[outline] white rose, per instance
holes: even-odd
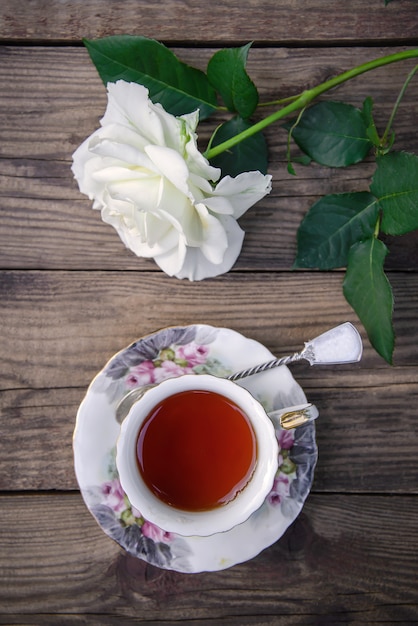
[[[120,80],[113,84],[108,84],[108,105],[100,127],[74,152],[72,169],[80,189],[93,201],[93,208],[101,210],[102,219],[116,229],[124,244],[138,256],[152,258],[169,275],[197,280],[227,272],[235,262],[241,250],[244,234],[236,220],[251,206],[271,191],[271,176],[266,176],[257,171],[244,173],[234,178],[227,176],[220,180],[220,170],[211,166],[198,149],[195,131],[198,121],[198,112],[177,117],[167,113],[161,105],[152,103],[144,86]]]

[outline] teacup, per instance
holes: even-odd
[[[272,487],[278,467],[278,445],[272,421],[259,402],[244,388],[229,380],[209,375],[185,375],[166,380],[148,390],[134,403],[122,424],[117,444],[116,463],[121,484],[131,504],[138,509],[143,517],[163,530],[186,536],[196,535],[205,536],[226,531],[243,522],[261,506]]]

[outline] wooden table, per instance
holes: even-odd
[[[254,41],[247,68],[265,100],[296,93],[369,59],[417,45],[418,9],[416,0],[371,1],[283,0],[205,2],[198,0],[151,3],[140,0],[2,0],[0,11],[0,211],[1,298],[0,547],[0,624],[334,624],[412,624],[418,622],[417,591],[418,322],[417,233],[390,241],[386,268],[396,296],[394,321],[397,338],[394,367],[389,366],[373,351],[359,322],[341,294],[342,272],[292,271],[297,226],[311,204],[323,194],[365,189],[374,170],[373,161],[344,170],[299,166],[296,180],[286,172],[286,134],[276,126],[268,130],[273,192],[240,219],[247,234],[241,256],[230,274],[195,284],[167,277],[151,262],[135,258],[79,192],[70,170],[72,152],[97,126],[106,104],[105,90],[80,39],[127,33],[154,37],[174,48],[184,61],[203,68],[215,49]],[[358,324],[365,343],[364,357],[360,365],[317,369],[297,365],[291,371],[320,411],[317,434],[319,458],[312,489],[301,514],[280,540],[251,561],[220,572],[190,575],[157,569],[127,554],[101,531],[81,499],[73,468],[72,437],[77,409],[92,378],[113,354],[140,336],[169,325],[200,323],[229,327],[261,342],[278,355],[298,350],[304,341],[345,320]],[[414,61],[360,77],[331,96],[359,106],[367,95],[373,96],[379,121],[383,127],[406,75]],[[416,80],[408,89],[395,123],[398,148],[417,152],[418,84]]]

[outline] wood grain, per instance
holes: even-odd
[[[84,387],[112,355],[138,337],[168,326],[201,323],[230,327],[264,344],[275,354],[288,354],[301,347],[306,340],[345,320],[356,322],[355,316],[342,296],[340,273],[248,274],[239,272],[199,283],[179,282],[157,272],[16,272],[1,273],[0,309],[4,338],[0,345],[0,356],[4,371],[0,385],[2,389]],[[395,362],[404,368],[417,366],[416,345],[417,275],[394,273],[391,277],[396,296],[395,323],[397,341]],[[360,367],[368,373],[390,367],[372,351],[366,339],[366,350]]]
[[[385,8],[383,0],[369,0],[366,10],[361,0],[347,0],[333,4],[331,12],[328,0],[290,0],[286,1],[266,0],[262,3],[251,1],[244,6],[236,0],[227,0],[221,3],[203,3],[198,0],[189,0],[185,3],[178,0],[167,0],[162,11],[160,3],[126,0],[122,3],[113,3],[106,0],[74,0],[58,1],[33,0],[29,3],[3,0],[0,11],[0,36],[8,40],[48,41],[68,41],[79,40],[83,37],[100,37],[112,34],[137,34],[174,41],[181,41],[200,44],[202,40],[216,42],[253,40],[260,42],[293,44],[311,42],[347,43],[364,39],[375,42],[393,39],[404,41],[416,39],[417,14],[415,0],[396,0]]]
[[[195,284],[166,277],[154,264],[131,254],[80,193],[71,173],[71,154],[97,127],[106,107],[106,91],[80,39],[126,33],[144,35],[166,42],[182,60],[203,70],[217,48],[253,42],[247,68],[264,102],[297,94],[359,64],[415,45],[418,22],[417,0],[368,1],[286,0],[203,2],[199,0],[29,0],[1,0],[0,15],[0,625],[124,625],[213,624],[227,626],[389,624],[417,624],[417,478],[418,324],[418,231],[402,237],[385,239],[390,249],[386,266],[395,297],[394,325],[397,337],[394,368],[378,357],[341,292],[342,272],[292,271],[298,224],[312,203],[325,194],[368,189],[375,168],[372,154],[363,164],[344,169],[296,166],[297,178],[286,173],[287,134],[279,125],[266,130],[274,191],[240,220],[246,234],[243,251],[232,273]],[[304,342],[345,319],[359,326],[366,346],[361,364],[323,368],[294,364],[292,372],[321,413],[316,427],[319,456],[312,490],[300,516],[279,541],[249,562],[222,572],[187,575],[157,569],[127,555],[101,531],[81,499],[73,468],[72,434],[77,410],[91,380],[113,354],[141,336],[166,326],[199,323],[230,327],[266,345],[275,355],[289,354],[301,348]],[[324,96],[361,107],[366,95],[374,99],[377,128],[381,134],[414,60],[368,73]],[[396,148],[417,153],[418,82],[411,81],[395,120]],[[203,151],[215,127],[226,118],[221,112],[199,126],[199,146]]]
[[[373,623],[412,624],[417,615],[415,575],[417,545],[416,522],[418,507],[416,499],[405,497],[379,497],[310,495],[303,512],[280,540],[251,561],[222,572],[188,575],[156,569],[126,554],[100,530],[77,494],[0,496],[0,530],[3,546],[0,555],[0,623],[37,623],[31,615],[37,614],[42,623],[53,624],[83,623],[95,624],[152,623],[183,623],[193,617],[190,623],[231,624],[320,624]]]
[[[5,90],[0,92],[0,108],[2,151],[2,157],[21,158],[20,177],[25,173],[24,165],[28,167],[27,174],[31,176],[36,173],[31,168],[31,158],[43,160],[44,176],[49,171],[45,160],[67,160],[82,140],[95,130],[106,106],[106,92],[85,48],[0,46],[0,78],[6,84],[13,82],[13,94]],[[251,48],[246,69],[259,89],[261,102],[268,102],[300,93],[365,62],[409,48],[390,46],[376,48],[363,46],[351,48],[314,48]],[[407,74],[415,65],[414,58],[400,63],[389,65],[360,76],[327,94],[325,98],[346,100],[356,106],[361,106],[365,96],[374,98],[376,121],[382,132]],[[415,138],[411,128],[417,112],[417,85],[413,80],[405,95],[396,119],[395,130],[402,149],[412,148]],[[204,70],[217,48],[190,48],[172,47],[182,61]],[[285,162],[286,133],[277,126],[268,139],[273,161]],[[200,126],[203,140],[222,118],[220,113],[217,120],[207,126]],[[51,173],[51,182],[58,176],[54,168]],[[54,198],[60,192],[57,184]],[[42,79],[42,90],[38,89]]]
[[[72,153],[83,140],[96,129],[106,104],[105,91],[84,49],[2,47],[0,51],[0,78],[6,85],[13,81],[13,92],[0,91],[0,209],[2,220],[0,235],[0,268],[85,269],[148,269],[153,265],[136,257],[125,248],[112,228],[102,223],[99,214],[91,209],[91,202],[79,192],[70,170]],[[273,177],[273,192],[249,211],[239,222],[247,233],[243,251],[236,269],[289,270],[295,258],[297,227],[309,207],[323,194],[367,190],[374,171],[372,158],[363,164],[341,169],[331,169],[319,166],[297,167],[297,178],[290,176],[286,169],[286,133],[278,126],[268,128],[267,137],[270,153],[270,172]],[[249,61],[249,72],[259,87],[263,100],[267,101],[279,95],[297,93],[370,58],[393,52],[394,47],[377,50],[364,48],[336,48],[331,56],[328,49],[269,49],[251,50]],[[408,62],[381,68],[371,76],[364,76],[328,96],[332,99],[343,99],[359,107],[367,94],[374,98],[378,125],[384,128],[395,99],[412,64]],[[418,114],[418,85],[416,81],[410,85],[395,123],[398,149],[417,151],[416,136],[411,132]],[[390,253],[386,265],[393,269],[415,269],[418,249],[418,232],[389,240]],[[181,58],[203,68],[214,51],[207,49],[190,50],[176,49]],[[205,142],[219,119],[202,125],[202,138]],[[37,88],[42,79],[42,92]]]
[[[4,450],[0,458],[0,489],[75,489],[76,484],[72,468],[71,435],[78,406],[91,380],[112,355],[139,337],[163,327],[198,322],[230,327],[265,344],[274,354],[290,354],[301,347],[304,342],[343,320],[356,321],[341,293],[339,273],[260,274],[253,276],[238,272],[218,279],[196,284],[179,283],[157,272],[43,272],[3,272],[0,276],[0,313],[4,331],[0,349],[0,358],[3,365],[0,434]],[[365,355],[360,365],[335,368],[312,368],[298,364],[293,367],[294,374],[311,400],[321,408],[321,420],[318,426],[319,461],[314,488],[320,491],[385,492],[416,493],[416,443],[411,434],[417,430],[415,417],[418,392],[418,371],[415,346],[417,342],[415,320],[418,292],[416,274],[392,274],[396,297],[395,327],[398,336],[395,356],[398,367],[390,368],[376,355],[365,340]],[[32,440],[38,442],[29,455]],[[304,305],[294,309],[298,298]]]
[[[327,387],[322,386],[320,371],[314,386],[305,383],[302,372],[295,372],[296,379],[302,384],[309,400],[315,403],[320,411],[320,419],[317,423],[317,439],[319,454],[312,491],[321,492],[417,494],[416,443],[416,407],[418,400],[418,376],[408,382],[390,382],[383,386],[381,376],[375,386],[361,386],[362,376],[352,377],[348,386],[343,371],[327,377]],[[0,491],[55,490],[73,490],[78,488],[73,468],[72,433],[74,429],[77,410],[86,390],[82,388],[64,388],[60,389],[27,389],[0,392],[0,440],[3,444],[0,459]]]

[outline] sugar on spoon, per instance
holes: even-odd
[[[260,373],[282,365],[288,365],[297,361],[306,360],[311,365],[329,365],[354,363],[360,361],[363,350],[362,340],[356,328],[349,322],[345,322],[323,333],[317,337],[305,343],[304,349],[292,355],[274,359],[262,364],[233,373],[225,378],[234,381]],[[274,421],[278,420],[281,426],[286,429],[291,429],[314,420],[318,417],[318,410],[314,405],[308,403],[278,410],[268,413]],[[121,423],[128,413],[133,404],[151,387],[156,386],[152,384],[132,390],[122,398],[116,408],[116,420]]]

